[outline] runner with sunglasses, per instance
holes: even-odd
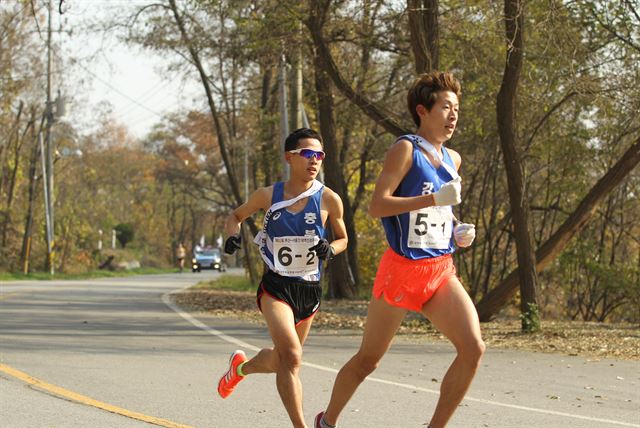
[[[461,183],[457,172],[461,163],[461,155],[443,146],[453,135],[458,119],[460,84],[451,73],[433,72],[419,76],[408,92],[408,108],[418,129],[416,134],[401,136],[389,149],[375,188],[369,210],[370,215],[381,218],[389,246],[381,259],[376,276],[360,349],[342,368],[336,378],[328,408],[316,416],[314,428],[330,428],[335,426],[340,415],[357,388],[376,368],[389,346],[408,310],[419,312],[449,339],[456,348],[457,355],[442,380],[439,399],[428,426],[432,428],[441,428],[446,425],[464,396],[475,374],[485,347],[482,340],[477,312],[470,298],[457,277],[452,258],[455,246],[468,247],[475,237],[475,225],[456,222],[451,206],[461,203]],[[415,368],[407,367],[409,372]]]
[[[322,263],[347,248],[347,236],[343,218],[343,205],[339,195],[316,180],[325,154],[322,150],[322,138],[317,132],[307,128],[301,128],[290,134],[285,141],[285,158],[290,167],[290,180],[259,189],[243,204],[229,215],[226,225],[225,253],[232,254],[241,247],[240,223],[261,209],[265,211],[263,228],[254,241],[259,247],[265,266],[265,272],[257,291],[257,304],[266,321],[274,346],[261,350],[249,360],[241,349],[231,354],[229,369],[218,383],[218,393],[224,399],[234,391],[237,384],[248,375],[258,373],[276,373],[277,389],[294,427],[306,427],[302,409],[302,389],[298,373],[302,360],[302,348],[321,300],[322,290],[320,282]],[[330,244],[327,239],[325,226],[328,220],[335,238]]]

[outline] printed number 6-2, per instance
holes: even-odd
[[[288,266],[292,263],[291,248],[289,247],[283,246],[278,252],[277,256],[279,261],[282,266]]]
[[[314,263],[315,257],[315,253],[313,252],[308,252],[307,255],[307,265],[313,265]]]

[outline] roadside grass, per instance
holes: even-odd
[[[255,291],[256,286],[251,283],[250,280],[243,275],[237,275],[225,274],[214,280],[200,282],[191,288],[191,290],[216,290],[239,291]]]
[[[208,281],[202,281],[191,287],[190,290],[198,291],[207,290],[218,290],[242,292],[256,292],[257,286],[251,283],[249,279],[243,274],[231,274],[227,273],[214,280]],[[358,290],[358,294],[355,300],[364,300],[368,302],[371,296],[371,287],[367,287],[364,289]]]
[[[0,272],[0,281],[38,280],[65,280],[82,279],[131,276],[140,275],[147,275],[160,274],[175,273],[179,270],[175,268],[167,269],[144,267],[142,268],[120,271],[99,270],[83,273],[58,273],[51,275],[46,272],[36,272],[28,274],[5,272]]]

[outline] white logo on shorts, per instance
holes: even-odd
[[[401,301],[404,297],[404,294],[402,293],[400,293],[396,296],[395,296],[394,300],[396,303]]]
[[[277,212],[273,215],[272,220],[274,220],[274,221],[280,218],[281,214],[281,212],[279,211]]]

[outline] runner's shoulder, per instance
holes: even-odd
[[[395,161],[409,159],[411,159],[414,151],[414,146],[412,142],[406,138],[401,138],[391,145],[387,151],[386,158],[387,160],[391,159]]]
[[[389,151],[389,152],[394,151],[399,151],[403,152],[406,151],[410,151],[412,152],[414,147],[413,143],[407,138],[409,137],[400,137],[395,143],[390,146]]]
[[[330,209],[339,205],[342,206],[342,200],[340,196],[334,191],[330,187],[325,186],[322,196],[323,203]]]
[[[385,158],[382,174],[387,175],[395,175],[403,177],[411,167],[413,162],[413,155],[414,147],[412,142],[405,138],[403,138],[398,140],[388,148]]]
[[[271,205],[272,198],[274,187],[274,185],[269,185],[271,186],[260,187],[252,194],[251,198],[255,200],[257,204],[261,207],[266,211]]]
[[[456,167],[456,169],[459,169],[461,164],[461,155],[456,151],[452,149],[447,147],[446,149],[454,163]]]

